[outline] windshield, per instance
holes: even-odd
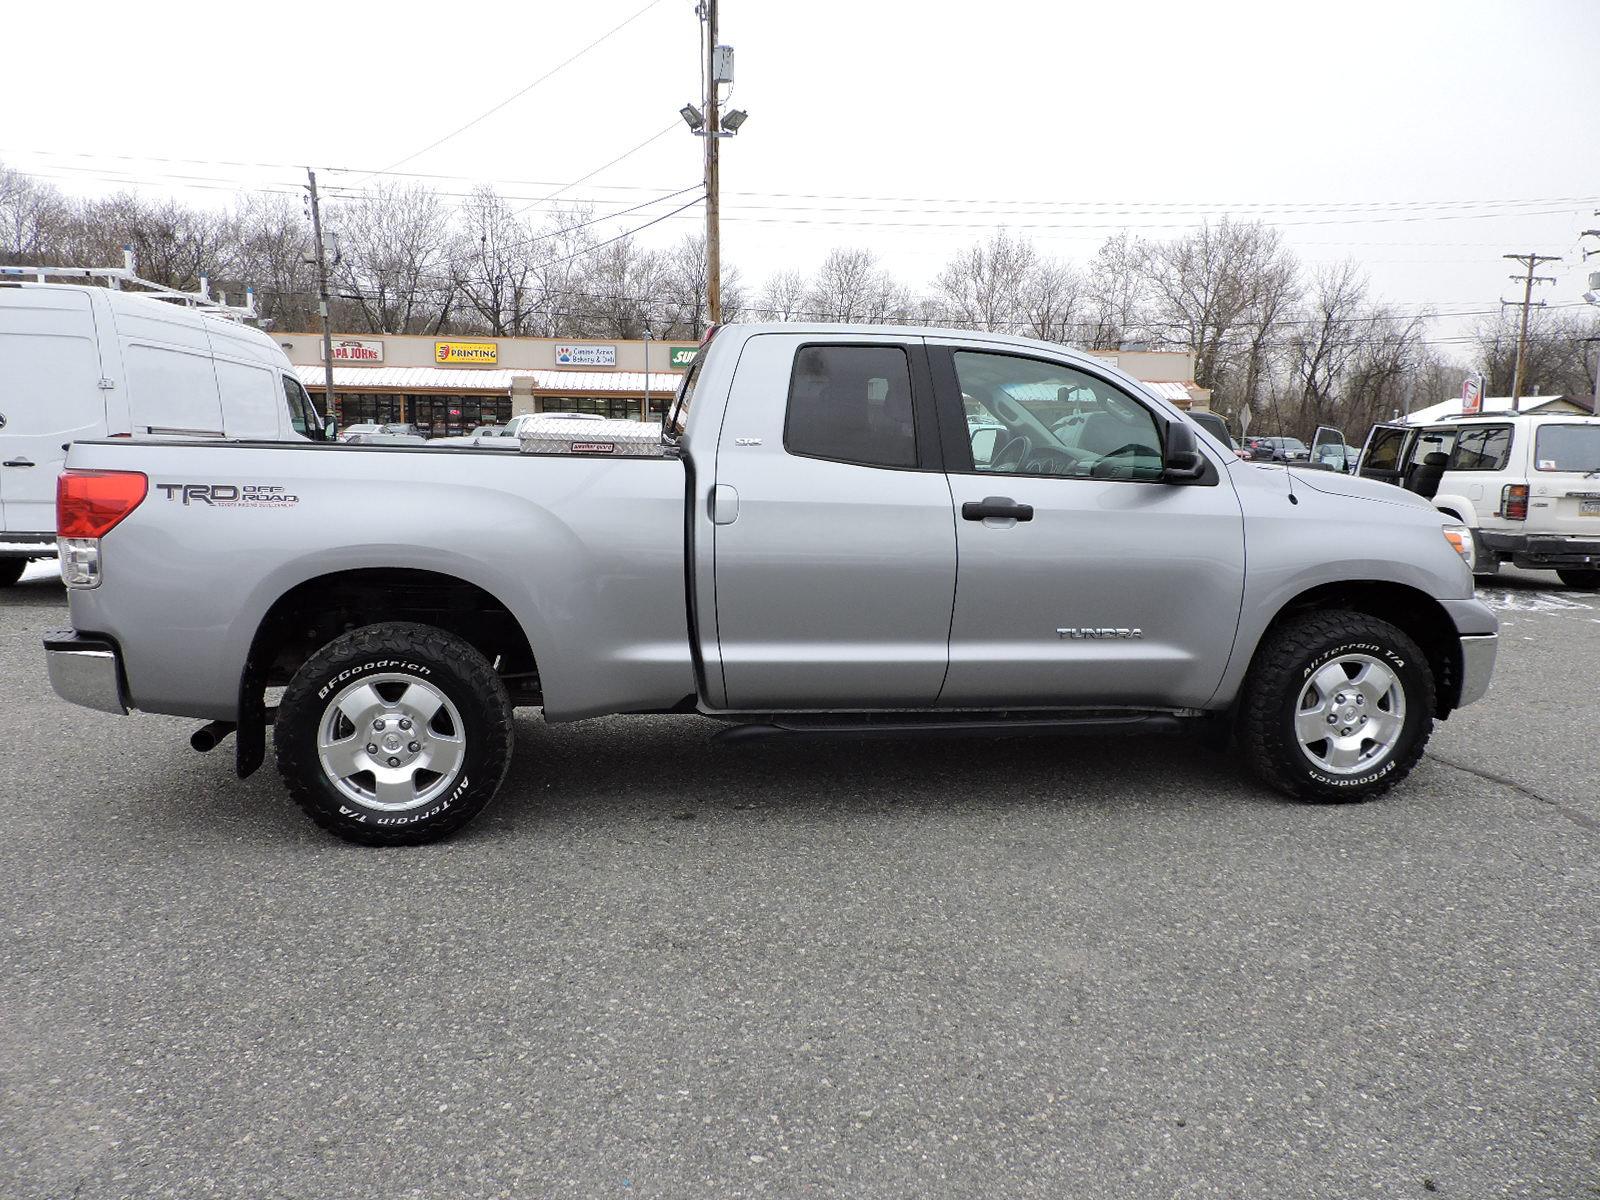
[[[1600,469],[1600,423],[1587,424],[1549,424],[1539,428],[1535,444],[1535,466],[1541,471],[1590,473]]]

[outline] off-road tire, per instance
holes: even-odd
[[[1238,711],[1238,744],[1245,763],[1255,775],[1279,791],[1303,800],[1324,803],[1347,803],[1374,800],[1406,777],[1422,756],[1432,729],[1435,711],[1435,680],[1425,656],[1410,637],[1388,622],[1358,611],[1330,610],[1293,617],[1270,630],[1259,647],[1245,682]],[[1331,775],[1317,768],[1302,749],[1295,732],[1296,708],[1307,679],[1326,663],[1349,654],[1363,654],[1383,662],[1398,677],[1406,699],[1401,735],[1389,754],[1368,771],[1350,775]]]
[[[412,845],[437,840],[462,828],[492,800],[510,767],[513,742],[512,708],[506,689],[487,659],[461,638],[428,625],[396,622],[359,627],[327,643],[300,667],[283,694],[273,728],[276,766],[292,798],[318,826],[346,840],[369,845]],[[339,790],[321,766],[317,733],[332,698],[339,690],[364,677],[399,672],[423,679],[445,695],[460,714],[466,747],[459,775],[447,791],[418,810],[392,813],[366,807]]]
[[[1561,581],[1565,586],[1580,590],[1600,590],[1600,569],[1561,569],[1556,572]]]
[[[29,560],[24,558],[0,558],[0,588],[11,587],[19,582]]]

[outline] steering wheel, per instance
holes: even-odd
[[[1027,435],[1019,434],[1007,441],[992,457],[988,467],[988,471],[1018,471],[1032,450],[1032,443]]]

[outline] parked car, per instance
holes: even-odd
[[[283,688],[271,716],[276,765],[290,793],[317,824],[355,842],[422,842],[460,828],[491,800],[511,765],[513,706],[540,706],[551,723],[615,713],[701,713],[725,723],[724,737],[1204,730],[1275,788],[1312,801],[1371,799],[1405,777],[1420,758],[1434,722],[1484,695],[1495,658],[1497,626],[1435,509],[1419,497],[1360,478],[1251,468],[1201,436],[1176,408],[1103,360],[1056,345],[989,333],[796,324],[725,326],[697,352],[663,428],[615,420],[516,455],[397,446],[351,470],[349,457],[237,444],[81,442],[70,453],[59,506],[73,629],[46,637],[48,672],[58,694],[83,706],[196,716],[199,749],[233,733],[241,775],[264,761],[268,688]],[[964,392],[1004,434],[988,464],[976,463],[965,430]],[[1065,387],[1079,420],[1059,432],[1047,424]],[[223,479],[258,503],[215,503],[217,483]]]
[[[1297,438],[1278,436],[1253,436],[1245,438],[1244,445],[1251,453],[1251,460],[1259,462],[1294,462],[1309,460],[1309,449],[1304,442]]]
[[[331,435],[276,341],[259,330],[203,308],[187,307],[149,295],[89,285],[7,281],[0,289],[0,587],[16,584],[29,560],[56,556],[55,518],[56,480],[71,441],[111,437],[175,436],[283,441],[320,441]]]
[[[1554,570],[1568,587],[1600,589],[1600,418],[1584,415],[1492,412],[1433,421],[1423,425],[1388,423],[1373,427],[1362,454],[1359,475],[1398,486],[1431,501],[1439,510],[1470,529],[1476,545],[1475,571],[1492,576],[1504,562],[1525,568]]]
[[[348,442],[365,435],[375,434],[381,432],[382,426],[376,423],[358,423],[345,427],[338,435],[338,440],[342,442]]]

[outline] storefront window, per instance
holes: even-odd
[[[408,399],[409,419],[429,437],[461,436],[481,425],[504,424],[511,417],[511,399],[506,396],[412,395]]]
[[[587,413],[615,419],[621,419],[638,421],[640,417],[641,400],[636,398],[546,398],[541,401],[541,411],[547,413]],[[663,393],[663,402],[671,397]]]

